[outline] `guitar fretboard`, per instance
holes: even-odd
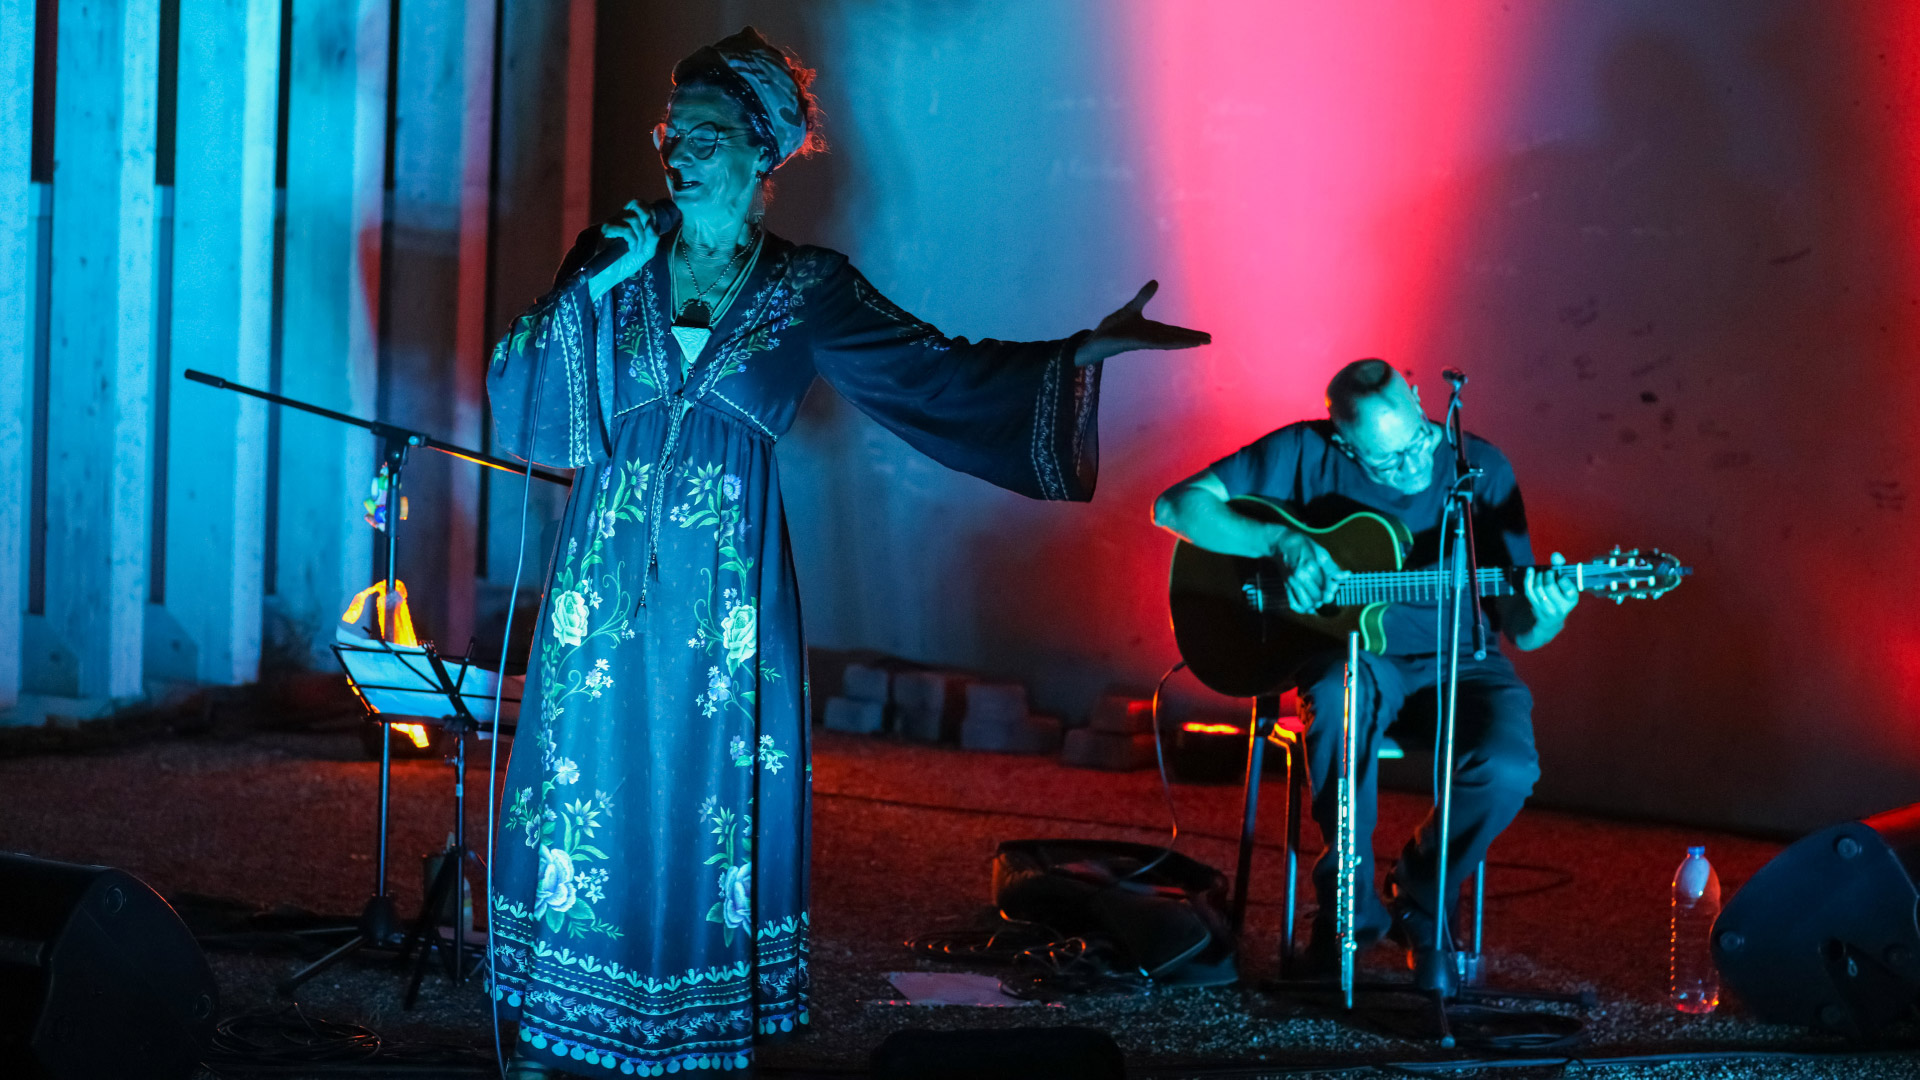
[[[1338,585],[1333,603],[1341,606],[1382,602],[1424,602],[1437,600],[1448,575],[1445,570],[1430,570],[1360,573],[1351,575]],[[1522,572],[1527,568],[1480,568],[1476,574],[1477,594],[1482,597],[1515,595],[1519,593]],[[1266,600],[1285,606],[1285,578],[1284,573],[1276,582],[1256,574],[1258,589]],[[1530,568],[1576,578],[1583,567],[1568,566],[1543,566]]]
[[[1416,602],[1437,600],[1449,575],[1445,570],[1364,573],[1351,576],[1338,585],[1335,603],[1342,605],[1360,603],[1387,602]],[[1497,568],[1480,568],[1476,574],[1477,596],[1512,596],[1520,591],[1516,583],[1519,571]]]

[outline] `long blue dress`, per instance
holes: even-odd
[[[754,1043],[796,1031],[808,1022],[809,717],[801,617],[773,450],[817,374],[905,441],[942,463],[1034,498],[1087,500],[1094,486],[1099,365],[1075,367],[1075,339],[1026,343],[950,338],[891,304],[840,253],[768,237],[736,300],[688,371],[669,328],[669,238],[652,261],[595,303],[577,270],[512,326],[492,355],[487,383],[500,446],[545,465],[577,468],[545,596],[500,820],[490,917],[495,1000],[518,1025],[523,1050],[625,1075],[748,1067]]]

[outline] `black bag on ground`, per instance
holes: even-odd
[[[999,845],[993,863],[993,902],[1007,918],[1042,924],[1065,936],[1102,937],[1116,944],[1148,978],[1175,983],[1216,984],[1234,979],[1234,945],[1226,916],[1226,876],[1210,866],[1158,846],[1105,840],[1050,839],[1009,841]]]

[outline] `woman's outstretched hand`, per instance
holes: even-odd
[[[1157,280],[1149,282],[1127,303],[1103,319],[1080,345],[1076,353],[1076,365],[1085,366],[1124,352],[1147,349],[1169,350],[1190,348],[1211,343],[1211,335],[1205,332],[1158,322],[1144,317],[1143,308],[1159,288]]]
[[[630,200],[615,219],[600,226],[600,233],[609,241],[624,242],[628,250],[620,259],[589,281],[590,295],[596,300],[614,285],[628,278],[651,260],[657,250],[660,237],[654,230],[652,212],[637,200]]]

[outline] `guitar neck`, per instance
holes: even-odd
[[[1445,570],[1432,570],[1354,573],[1338,584],[1334,604],[1343,605],[1383,602],[1417,603],[1437,601],[1449,575]],[[1578,566],[1542,566],[1521,568],[1496,567],[1480,568],[1476,574],[1476,595],[1483,597],[1518,595],[1524,569],[1532,569],[1577,578],[1582,568]]]

